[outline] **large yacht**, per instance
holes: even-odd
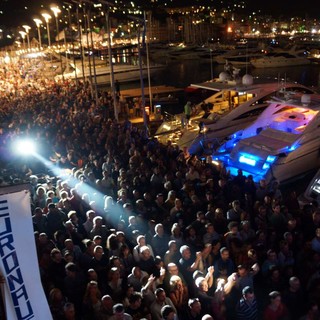
[[[114,79],[120,82],[129,82],[141,80],[140,79],[141,74],[143,78],[147,78],[149,74],[152,76],[156,73],[164,69],[166,66],[158,64],[153,64],[149,66],[143,65],[140,69],[140,65],[124,64],[114,64],[113,69]],[[87,78],[96,76],[97,82],[99,84],[106,84],[111,82],[111,69],[109,65],[98,63],[95,67],[86,65],[83,73],[82,68],[80,63],[76,64],[78,65],[71,64],[73,71],[58,75],[55,79],[63,79],[61,78],[70,79],[80,79]]]
[[[204,102],[213,105],[212,112],[207,119],[198,118],[195,120],[199,125],[201,121],[201,131],[197,125],[197,131],[192,132],[188,131],[176,142],[182,149],[187,147],[190,154],[195,154],[200,155],[205,154],[209,154],[218,147],[225,138],[234,132],[244,128],[252,123],[268,106],[268,101],[273,97],[277,97],[283,99],[287,97],[301,96],[306,93],[315,93],[312,89],[295,82],[288,82],[284,80],[275,80],[256,78],[255,79],[249,75],[245,75],[239,83],[238,80],[222,81],[226,75],[222,74],[219,81],[191,85],[195,87],[210,89],[215,93]]]
[[[308,59],[306,50],[298,50],[295,48],[293,48],[289,50],[284,50],[267,53],[265,56],[255,58],[250,61],[251,65],[256,68],[266,68],[279,67],[294,66],[307,65],[312,62]]]
[[[320,147],[320,128],[319,124],[320,118],[320,96],[315,94],[311,95],[307,94],[300,97],[285,99],[274,99],[270,101],[269,105],[257,119],[255,122],[244,129],[236,132],[229,136],[228,140],[213,154],[213,159],[221,163],[230,171],[231,175],[237,175],[238,170],[241,169],[245,175],[252,175],[254,180],[257,181],[264,179],[268,182],[275,180],[282,182],[286,182],[313,169],[319,167],[320,161],[319,153]]]

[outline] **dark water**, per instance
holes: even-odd
[[[212,73],[210,63],[203,63],[199,60],[187,60],[183,61],[176,61],[168,63],[163,71],[160,72],[151,79],[151,86],[161,85],[176,86],[174,87],[184,88],[193,83],[197,83],[209,80],[209,79],[218,77],[219,73],[223,71],[224,67],[225,66],[216,64],[212,65]],[[309,64],[311,65],[303,66],[285,67],[257,69],[251,68],[240,67],[240,75],[242,76],[247,73],[251,74],[254,77],[273,78],[281,78],[298,82],[307,86],[318,88],[320,88],[320,64]],[[133,83],[129,84],[124,84],[122,88],[128,88],[139,87],[139,83]]]
[[[190,60],[168,60],[166,61],[164,57],[160,57],[158,61],[154,59],[150,58],[150,64],[158,63],[159,64],[165,64],[165,68],[151,79],[151,86],[163,85],[172,86],[180,88],[184,88],[193,83],[203,82],[218,77],[220,73],[224,70],[224,65],[212,63],[198,59]],[[248,73],[255,77],[269,78],[273,79],[278,78],[287,79],[287,81],[295,81],[301,84],[311,87],[320,88],[320,60],[319,63],[313,63],[309,65],[303,66],[283,67],[258,69],[251,67],[246,68],[245,66],[240,67],[240,77]],[[127,49],[114,51],[114,56],[116,63],[126,63],[139,64],[139,56],[136,48],[131,48]],[[133,83],[124,83],[120,85],[124,89],[137,88],[141,86],[138,81]],[[142,54],[141,58],[142,64],[147,64],[146,56]],[[144,85],[148,85],[147,79]]]

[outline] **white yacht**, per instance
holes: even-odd
[[[264,55],[265,51],[258,48],[248,48],[242,47],[244,48],[237,48],[229,50],[218,55],[213,56],[212,60],[217,63],[220,64],[225,64],[227,60],[228,61],[230,62],[233,61],[238,62],[238,64],[244,64],[251,60],[251,59],[260,57]]]
[[[265,51],[255,51],[257,52],[246,53],[248,54],[234,55],[228,55],[225,57],[225,61],[228,61],[228,63],[233,65],[236,66],[247,66],[251,65],[251,61],[255,59],[262,58],[267,54]]]
[[[284,183],[311,170],[319,167],[320,161],[319,151],[320,149],[320,128],[319,124],[320,120],[320,96],[316,94],[309,95],[302,95],[299,99],[295,98],[285,99],[274,99],[270,101],[269,105],[253,124],[229,136],[229,138],[213,155],[212,159],[222,163],[230,171],[231,175],[237,175],[238,170],[241,169],[245,175],[252,175],[255,182],[265,178],[267,182],[274,180]]]
[[[136,81],[140,80],[140,73],[144,79],[148,77],[148,72],[152,76],[156,73],[164,69],[165,65],[155,64],[148,66],[144,64],[140,70],[139,65],[125,64],[115,64],[113,66],[114,80],[118,80],[120,82],[129,82]],[[97,83],[100,84],[106,84],[111,82],[111,69],[109,65],[98,63],[95,68],[91,65],[91,73],[90,68],[86,65],[83,74],[81,64],[74,65],[72,64],[73,71],[56,76],[56,79],[63,79],[61,78],[70,79],[81,79],[90,77],[94,78],[94,74],[96,75]]]
[[[211,50],[207,47],[197,46],[186,46],[186,47],[174,50],[168,51],[167,54],[167,58],[171,60],[193,60],[198,59],[204,54],[209,54],[209,50]]]
[[[279,67],[294,66],[307,65],[311,63],[307,56],[307,52],[304,50],[296,50],[294,47],[293,49],[267,53],[265,56],[251,59],[251,65],[256,68],[262,68]]]
[[[251,124],[268,106],[268,101],[273,97],[277,97],[281,98],[299,96],[306,93],[314,93],[314,91],[298,83],[281,80],[266,80],[257,78],[253,79],[250,75],[245,75],[240,82],[234,81],[215,81],[198,84],[193,84],[192,86],[204,89],[210,89],[215,93],[204,102],[213,105],[212,112],[207,119],[197,119],[198,124],[202,121],[202,129],[199,133],[199,126],[197,126],[197,131],[192,134],[189,131],[176,142],[182,148],[187,147],[190,154],[202,155],[203,154],[211,154],[222,142],[227,137],[231,134]],[[225,75],[226,74],[222,74],[222,80]]]

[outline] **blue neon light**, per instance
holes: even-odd
[[[222,145],[218,150],[219,153],[223,153],[227,151],[226,150],[225,145]]]
[[[247,164],[251,166],[255,166],[256,164],[256,160],[251,158],[249,158],[243,155],[242,154],[239,158],[239,162],[242,163],[243,163]]]
[[[267,159],[266,157],[266,162],[264,164],[262,168],[262,170],[266,170],[270,169],[270,165],[276,160],[276,156],[270,155],[268,155]]]
[[[289,152],[291,152],[297,149],[299,145],[294,145],[296,144],[293,145],[289,148],[288,149]]]
[[[269,163],[265,163],[262,168],[264,170],[266,170],[270,168],[270,164]]]
[[[276,157],[276,156],[269,155],[266,160],[266,162],[271,163],[273,163],[275,161]]]

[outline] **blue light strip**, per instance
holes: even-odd
[[[247,164],[251,166],[255,166],[257,161],[256,160],[245,156],[246,155],[241,155],[239,158],[239,162],[242,163],[243,163]]]
[[[276,157],[276,156],[269,155],[266,160],[266,162],[271,163],[273,163],[275,161]]]

